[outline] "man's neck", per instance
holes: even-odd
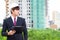
[[[12,14],[13,17],[16,18],[16,16]]]

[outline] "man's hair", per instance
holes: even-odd
[[[11,9],[11,13],[12,15],[12,11],[21,9],[18,7],[20,6],[17,6]]]

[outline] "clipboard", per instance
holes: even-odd
[[[11,30],[15,30],[18,34],[19,33],[23,31],[23,26],[13,26],[12,25]]]

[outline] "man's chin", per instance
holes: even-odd
[[[20,15],[15,15],[18,16]]]

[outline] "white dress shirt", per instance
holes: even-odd
[[[14,18],[11,14],[11,17],[14,24]],[[16,17],[16,22],[17,20],[17,15]]]

